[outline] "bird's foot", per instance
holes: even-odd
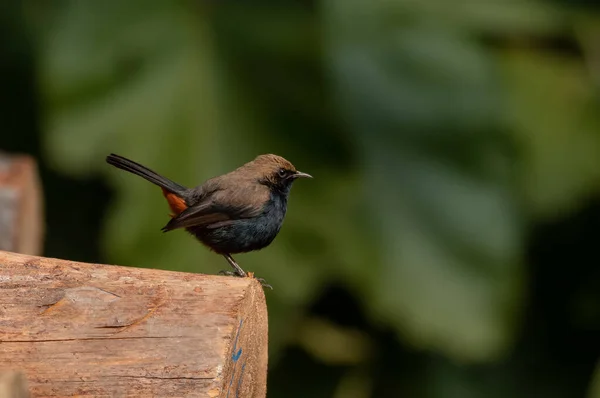
[[[230,254],[224,254],[225,258],[235,271],[220,271],[219,274],[232,276],[245,277],[253,278],[260,282],[263,287],[266,287],[272,290],[272,286],[267,283],[263,278],[256,278],[253,272],[245,272],[235,261]]]
[[[246,275],[241,275],[236,272],[227,270],[222,270],[218,272],[221,275],[239,277],[244,277],[256,279],[263,287],[273,290],[272,286],[266,282],[266,280],[262,278],[259,278],[255,277],[253,272],[247,272]]]

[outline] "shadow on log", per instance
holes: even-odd
[[[263,289],[257,280],[83,263],[24,255],[0,251],[0,373],[10,371],[23,372],[27,378],[31,396],[71,396],[252,397],[266,397],[267,351],[267,313]]]

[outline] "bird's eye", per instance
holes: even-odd
[[[278,171],[278,175],[281,177],[285,177],[287,173],[286,169],[282,168],[281,167]]]

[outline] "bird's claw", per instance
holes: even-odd
[[[218,272],[218,274],[226,276],[241,277],[246,277],[255,279],[264,287],[273,290],[273,287],[269,284],[268,284],[264,278],[261,278],[255,277],[253,272],[249,272],[248,271],[246,275],[240,275],[236,272],[227,270],[222,270]]]
[[[269,284],[268,284],[264,278],[260,278],[256,277],[255,276],[253,272],[249,272],[247,273],[249,278],[253,278],[257,280],[263,287],[273,290],[273,287]]]
[[[268,289],[273,290],[273,287],[264,280],[266,279],[260,278],[254,278],[265,288],[270,288]]]

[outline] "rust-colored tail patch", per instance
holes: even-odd
[[[187,208],[187,206],[184,199],[169,191],[161,187],[163,194],[167,201],[172,212],[172,217],[173,217],[179,214]]]

